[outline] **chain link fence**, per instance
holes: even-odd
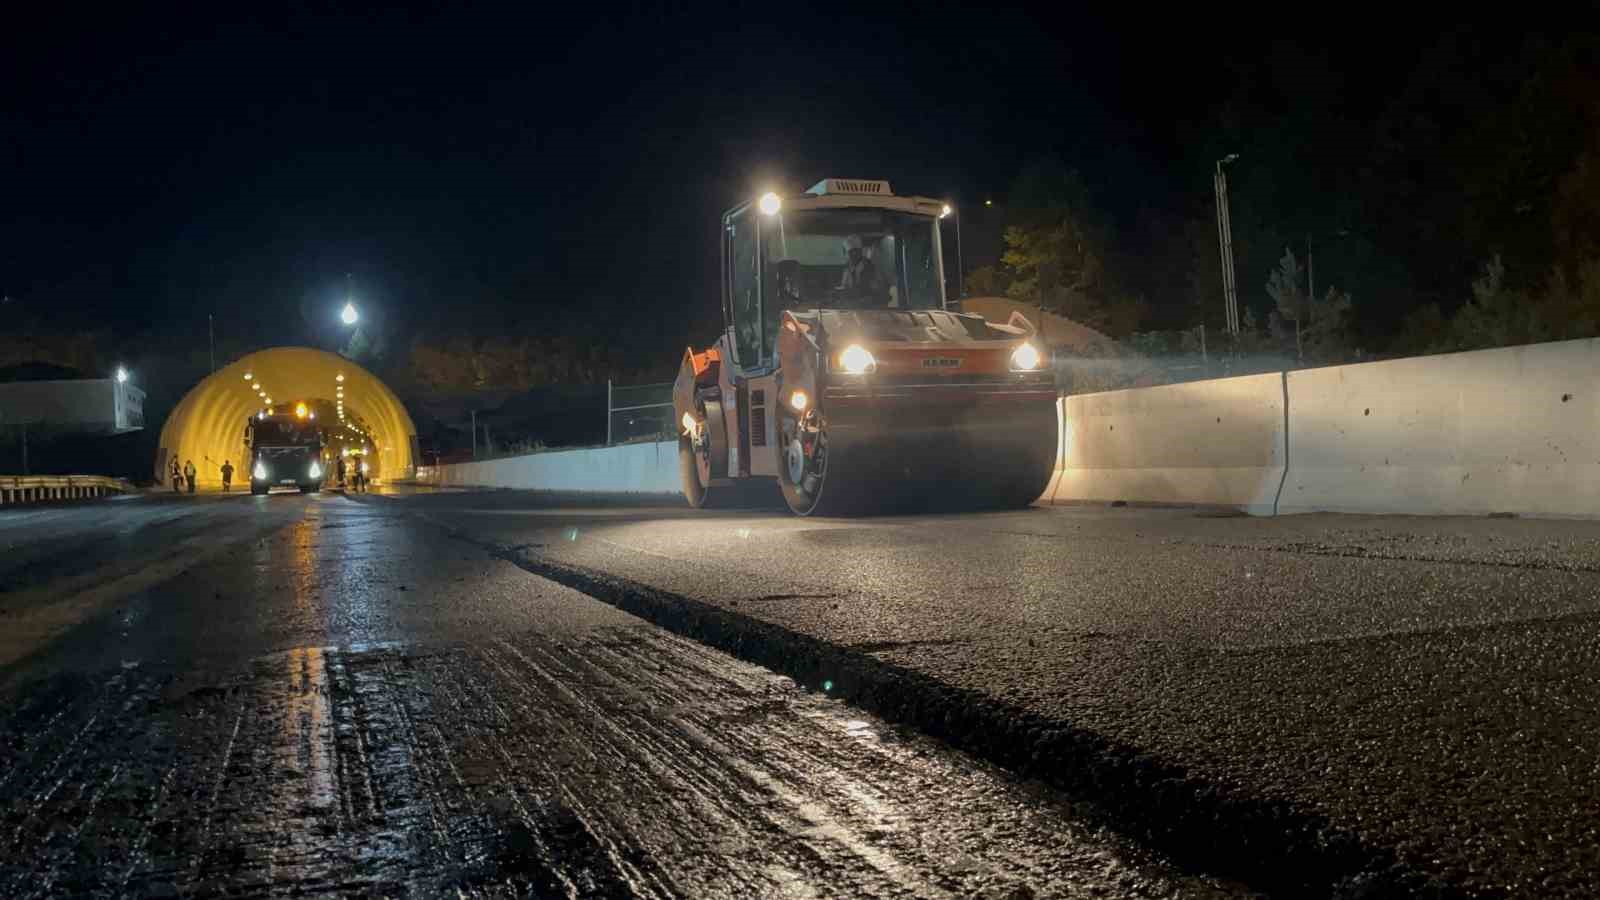
[[[607,445],[646,440],[671,440],[676,437],[677,428],[673,418],[673,382],[623,386],[607,382],[608,409]]]

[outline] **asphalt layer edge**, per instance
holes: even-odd
[[[894,724],[906,726],[1028,778],[1037,779],[1092,805],[1111,827],[1143,842],[1184,868],[1235,880],[1268,894],[1354,898],[1400,896],[1450,898],[1466,896],[1453,885],[1401,862],[1388,848],[1371,846],[1321,815],[1288,801],[1257,797],[1206,780],[1148,752],[1062,720],[1048,718],[876,658],[871,655],[718,606],[591,569],[557,561],[489,541],[425,513],[414,513],[457,539],[538,576],[583,593],[675,633],[796,679],[798,683],[861,707]]]

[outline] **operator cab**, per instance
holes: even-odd
[[[774,367],[778,327],[784,311],[841,310],[941,310],[947,308],[939,225],[944,202],[926,198],[894,196],[887,181],[825,179],[797,198],[780,198],[771,193],[724,215],[725,311],[733,326],[734,350],[742,372]]]

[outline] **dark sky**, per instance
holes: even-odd
[[[319,7],[319,12],[219,22],[195,14],[73,15],[21,23],[5,40],[0,207],[0,292],[63,321],[95,316],[132,328],[220,313],[225,324],[270,342],[300,340],[332,320],[350,271],[359,298],[392,321],[427,327],[460,324],[484,330],[566,314],[633,317],[645,331],[716,317],[714,223],[720,210],[772,183],[798,189],[825,175],[890,179],[898,190],[974,201],[1003,190],[1028,157],[1054,152],[1085,171],[1112,207],[1159,206],[1185,190],[1209,189],[1208,173],[1174,169],[1185,127],[1226,89],[1235,65],[1260,49],[1259,40],[1163,14],[1131,9],[1117,18],[1055,14],[873,4],[876,17],[784,6],[781,20],[754,21],[762,7],[623,11],[586,19],[582,3],[555,14],[526,5],[517,13],[408,13],[391,8]]]

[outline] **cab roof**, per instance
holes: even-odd
[[[895,196],[889,183],[885,180],[825,178],[803,193],[796,195],[780,195],[784,211],[831,208],[880,208],[938,217],[945,206],[945,201],[918,196]],[[740,213],[759,202],[757,198],[752,198],[723,213],[724,220]]]

